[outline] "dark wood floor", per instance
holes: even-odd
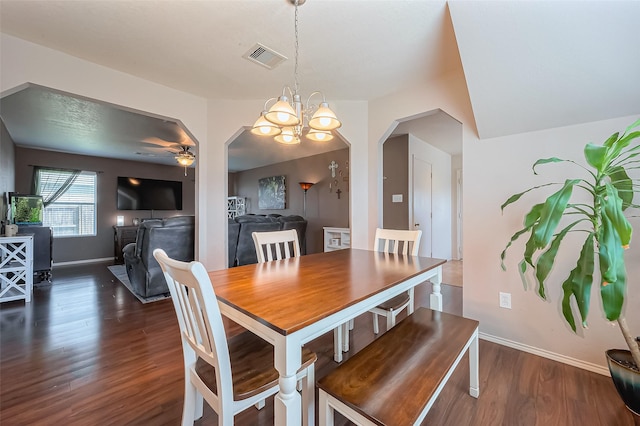
[[[113,279],[105,264],[56,268],[52,285],[37,286],[32,303],[14,302],[0,304],[0,425],[179,425],[183,394],[182,358],[177,323],[170,299],[142,306],[123,286]],[[424,422],[431,425],[633,425],[633,419],[620,401],[609,378],[481,340],[480,345],[481,396],[478,400],[468,396],[468,362],[463,360]],[[308,344],[319,355],[315,375],[320,378],[337,366],[332,359],[332,337],[329,333]],[[357,318],[355,331],[352,335],[352,353],[370,342],[374,338],[370,316]],[[272,400],[262,411],[251,409],[237,417],[237,425],[268,425],[273,423]],[[462,313],[462,287],[443,286],[446,312]],[[425,305],[428,299],[429,285],[416,290],[417,304]],[[215,413],[206,406],[204,418],[196,424],[215,424]],[[230,333],[237,332],[237,327],[229,326]]]

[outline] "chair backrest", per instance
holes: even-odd
[[[221,314],[212,284],[204,267],[200,262],[193,261],[186,263],[169,258],[163,249],[155,249],[153,254],[163,271],[171,296],[178,320],[181,334],[186,375],[185,380],[189,380],[188,376],[190,368],[194,367],[198,356],[215,368],[217,390],[212,389],[218,398],[218,405],[223,407],[222,400],[233,401],[233,394],[231,368],[228,346]]]
[[[254,241],[258,263],[263,263],[267,261],[286,259],[300,256],[300,249],[297,231],[293,228],[288,230],[268,232],[253,232],[252,235]]]
[[[375,236],[375,245],[374,250],[377,251],[389,253],[417,256],[418,254],[422,232],[421,230],[398,230],[377,228]],[[399,249],[401,244],[403,246],[400,252]],[[412,246],[410,251],[408,246]]]

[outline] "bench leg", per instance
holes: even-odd
[[[334,426],[334,409],[330,406],[328,402],[327,395],[323,390],[319,390],[319,426]]]
[[[470,378],[470,395],[478,399],[480,390],[479,387],[479,353],[478,334],[478,330],[476,329],[473,339],[469,347]]]

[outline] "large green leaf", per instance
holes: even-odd
[[[606,185],[606,197],[604,201],[603,208],[604,213],[610,221],[612,226],[619,236],[620,244],[623,246],[628,246],[631,240],[633,228],[623,213],[623,200],[618,194],[616,187],[607,183]]]
[[[534,235],[536,248],[543,248],[548,245],[564,213],[570,198],[572,194],[573,186],[582,181],[579,179],[566,180],[563,186],[560,190],[548,197],[544,204],[540,217],[539,223],[535,227]]]
[[[551,158],[540,159],[535,162],[532,167],[532,169],[535,175],[537,175],[536,168],[539,164],[540,165],[551,163],[556,163],[569,161],[570,160],[566,160],[555,157],[551,157]]]
[[[512,244],[516,240],[523,234],[531,230],[537,221],[540,215],[541,209],[542,211],[543,203],[534,205],[525,217],[524,224],[525,227],[513,235],[503,251],[500,256],[501,260],[501,266],[503,270],[506,270],[506,266],[504,264],[504,260],[508,249]],[[531,260],[528,261],[532,264]]]
[[[501,259],[501,268],[506,271],[506,267],[504,264],[504,260],[506,256],[506,253],[509,247],[523,234],[529,231],[531,227],[527,227],[520,230],[514,234],[513,235],[508,243],[504,249],[501,253],[500,257]]]
[[[525,245],[524,257],[524,261],[533,267],[534,267],[534,264],[532,258],[537,249],[535,243],[535,237],[534,233],[535,227],[534,227],[530,236]]]
[[[539,219],[543,208],[545,203],[540,203],[535,205],[531,209],[525,216],[524,222],[524,226],[529,230]]]
[[[569,276],[562,285],[564,296],[563,295],[562,307],[563,315],[573,330],[576,331],[576,326],[570,303],[571,296],[574,296],[581,316],[583,326],[586,326],[586,320],[589,312],[591,289],[593,281],[594,263],[595,254],[594,249],[594,234],[590,233],[582,247],[578,261],[575,268],[571,271]]]
[[[599,250],[600,272],[604,282],[613,283],[617,281],[617,272],[619,269],[619,264],[624,262],[623,249],[619,236],[610,219],[605,213],[600,216],[602,220],[600,234],[598,238]]]
[[[626,171],[623,167],[618,166],[611,169],[610,174],[611,182],[613,186],[617,189],[618,194],[622,200],[622,211],[626,210],[632,203],[634,194],[633,189],[633,182],[628,175]]]
[[[554,237],[548,249],[538,257],[535,267],[535,273],[538,284],[538,293],[544,300],[546,298],[544,282],[553,267],[555,260],[561,241],[574,226],[582,221],[583,219],[576,221],[566,227]]]
[[[601,145],[597,145],[589,143],[585,146],[584,150],[584,154],[587,161],[591,166],[598,170],[603,170],[603,164],[605,161],[608,148]]]
[[[620,315],[622,307],[624,303],[624,298],[626,291],[626,270],[624,261],[617,263],[617,280],[614,282],[602,283],[600,290],[602,299],[603,309],[608,320],[612,321],[617,320]]]
[[[611,147],[615,141],[617,141],[619,134],[619,132],[617,132],[613,134],[602,144],[606,147]]]
[[[559,185],[559,183],[550,183],[538,186],[537,186],[527,189],[527,190],[517,194],[515,194],[508,198],[506,202],[501,205],[501,211],[504,211],[504,207],[505,208],[509,205],[517,201],[525,194],[536,189],[552,185]]]

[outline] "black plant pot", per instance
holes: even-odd
[[[640,372],[629,367],[629,363],[635,365],[630,351],[626,350],[613,349],[606,351],[607,360],[612,379],[619,394],[627,407],[636,417],[636,424],[638,424],[637,420],[640,415]]]

